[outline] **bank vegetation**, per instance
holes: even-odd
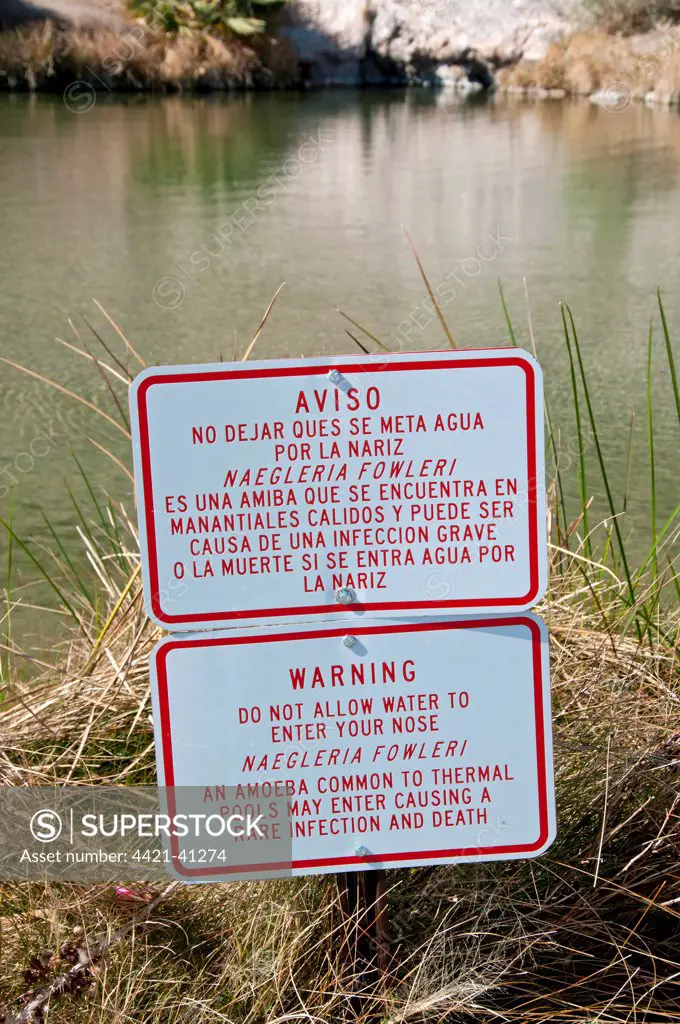
[[[600,28],[583,29],[563,40],[552,43],[541,60],[532,62],[520,61],[499,71],[497,77],[501,88],[513,93],[542,98],[590,97],[612,112],[622,112],[635,101],[675,106],[680,105],[680,25],[670,23],[641,35],[611,34]]]
[[[95,19],[86,7],[78,21],[55,18],[33,20],[0,33],[0,85],[16,89],[63,91],[72,83],[82,83],[86,91],[162,91],[281,88],[297,85],[298,65],[292,46],[284,39],[277,39],[269,21],[284,4],[281,0],[130,0],[126,17],[97,10]]]
[[[50,15],[37,17],[28,10],[0,33],[0,88],[63,91],[77,81],[93,92],[305,88],[309,71],[297,53],[290,34],[280,31],[294,5],[284,0],[127,0],[127,7],[107,9],[102,0],[74,0],[83,6],[60,17],[60,0]],[[422,53],[415,65],[400,67],[371,52],[364,54],[373,85],[431,85],[468,91],[486,87],[535,97],[598,96],[609,109],[621,110],[634,100],[680,105],[680,4],[675,0],[584,0],[574,8],[572,30],[550,44],[539,59],[525,60],[520,50],[478,53],[467,46],[457,65],[440,65]],[[73,109],[82,109],[86,101],[71,97]],[[345,58],[338,43],[335,56],[340,65]],[[14,0],[21,12],[24,0]],[[328,41],[332,61],[333,41]]]

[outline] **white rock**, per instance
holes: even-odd
[[[463,69],[455,66],[447,65],[440,65],[435,69],[434,78],[437,85],[443,88],[456,88],[459,82],[465,75]]]
[[[289,0],[287,17],[292,22],[282,30],[293,40],[302,59],[309,62],[318,79],[359,80],[361,63],[367,48],[379,58],[388,58],[403,70],[409,65],[422,66],[423,60],[441,64],[454,62],[470,46],[485,58],[522,56],[532,60],[540,59],[552,42],[566,33],[574,24],[565,12],[565,0],[397,0]]]

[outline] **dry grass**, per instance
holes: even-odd
[[[661,21],[678,17],[680,13],[680,4],[675,0],[584,0],[585,11],[595,23],[607,32],[614,33],[631,33],[648,31]]]
[[[12,84],[35,89],[63,88],[70,81],[84,81],[99,89],[174,89],[182,87],[233,88],[251,87],[257,84],[291,84],[291,61],[284,53],[285,47],[275,47],[272,42],[258,42],[257,47],[200,33],[189,36],[172,36],[147,31],[141,26],[132,26],[129,34],[101,30],[61,29],[47,22],[0,34],[0,79],[10,79]],[[264,62],[269,55],[272,60],[271,68]]]
[[[628,37],[610,35],[600,30],[580,32],[564,40],[551,44],[544,58],[536,62],[520,62],[517,66],[499,71],[499,80],[502,86],[563,90],[569,95],[590,95],[601,90],[622,90],[632,98],[643,99],[648,93],[655,93],[669,101],[680,102],[680,27],[670,27],[664,31],[659,30],[644,36]]]
[[[541,609],[551,633],[559,840],[539,861],[393,871],[388,874],[393,962],[387,979],[373,984],[361,1021],[543,1024],[669,1024],[680,1019],[680,684],[676,596],[664,611],[663,586],[674,587],[674,574],[639,579],[633,600],[626,580],[589,559],[580,520],[562,528],[555,502],[551,592]],[[148,886],[135,903],[111,885],[1,884],[0,999],[10,1020],[28,1006],[36,989],[67,977],[48,1004],[51,1024],[165,1024],[319,1022],[356,1019],[349,997],[357,983],[341,954],[340,916],[334,879],[323,878],[189,887]],[[19,676],[20,650],[5,663],[5,702],[0,720],[0,783],[19,786],[81,781],[136,784],[153,782],[155,774],[149,703],[148,654],[159,633],[143,614],[136,533],[124,509],[113,503],[95,511],[82,537],[101,587],[94,603],[56,551],[54,579],[77,625],[39,674],[28,683]],[[99,365],[117,389],[124,389],[132,346],[115,334]]]
[[[395,959],[393,983],[380,993],[383,1014],[389,1020],[534,1021],[680,1021],[680,795],[679,677],[674,652],[619,639],[601,628],[598,615],[576,594],[577,580],[566,577],[545,608],[552,634],[559,838],[550,853],[536,862],[390,872],[389,880]],[[342,1010],[351,986],[339,955],[339,914],[332,879],[271,883],[245,883],[173,890],[146,922],[87,973],[87,984],[52,1001],[50,1021],[133,1021],[175,1024],[214,1020],[254,1022],[333,1020]],[[142,612],[139,583],[133,584],[98,644],[74,638],[60,672],[49,671],[29,689],[17,687],[2,716],[2,782],[39,785],[78,779],[111,783],[151,781],[155,770],[149,717],[147,656],[157,634]],[[68,969],[73,943],[84,948],[129,919],[130,909],[111,886],[3,885],[1,993],[9,1006],[19,1009],[22,995]],[[55,951],[42,972],[36,964],[43,950]]]

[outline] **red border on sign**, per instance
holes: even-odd
[[[433,850],[414,852],[301,860],[286,863],[247,865],[219,868],[198,868],[193,871],[177,860],[179,849],[176,837],[171,838],[172,863],[176,871],[188,878],[241,873],[313,868],[361,866],[370,863],[409,862],[413,867],[430,858],[462,859],[466,857],[538,852],[546,843],[550,833],[545,733],[545,715],[541,643],[541,632],[538,622],[529,616],[409,624],[387,624],[383,626],[351,627],[355,636],[510,626],[519,625],[528,628],[531,633],[539,816],[539,837],[532,843],[500,846]],[[167,670],[167,657],[173,650],[178,649],[284,642],[301,639],[344,637],[346,629],[339,628],[288,633],[214,638],[209,636],[184,640],[178,639],[167,642],[155,653],[164,773],[163,787],[173,788],[175,784]],[[174,792],[169,792],[169,813],[174,816],[176,810]]]
[[[305,366],[199,372],[172,375],[159,373],[148,377],[139,384],[137,396],[147,553],[151,608],[158,621],[170,627],[179,624],[202,624],[267,617],[279,618],[293,616],[346,612],[409,611],[432,609],[523,607],[530,605],[537,599],[540,587],[539,574],[536,429],[535,372],[532,364],[518,355],[485,359],[473,358],[439,360],[435,362],[409,361],[386,362],[378,367],[361,364],[330,363],[325,366]],[[500,598],[455,599],[443,601],[377,602],[343,606],[334,602],[288,608],[263,608],[178,615],[166,614],[161,607],[148,416],[146,397],[150,387],[162,384],[275,377],[320,376],[333,369],[346,373],[372,373],[489,367],[518,366],[526,375],[527,462],[530,584],[528,593],[520,597]]]

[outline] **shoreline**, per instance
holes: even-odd
[[[393,67],[381,77],[367,75],[364,80],[312,81],[306,76],[305,65],[289,39],[266,35],[247,42],[198,33],[190,37],[149,31],[142,22],[123,22],[115,29],[60,27],[47,20],[0,32],[0,92],[61,93],[67,105],[78,112],[88,109],[87,100],[98,93],[212,94],[222,92],[323,91],[328,88],[361,91],[384,89],[428,89],[443,95],[515,96],[531,100],[587,99],[617,113],[636,102],[657,106],[680,107],[680,25],[663,26],[639,36],[610,35],[599,30],[577,31],[564,39],[549,44],[544,55],[538,60],[485,58],[474,51],[467,63],[434,64],[415,73],[411,67]],[[488,89],[479,83],[478,67],[488,68],[493,85]]]

